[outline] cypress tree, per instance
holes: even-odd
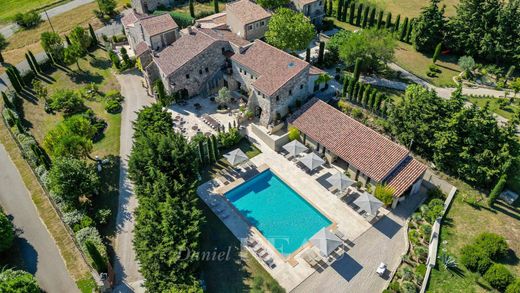
[[[360,82],[358,82],[359,84],[359,90],[357,94],[356,100],[358,104],[361,104],[363,99],[364,92],[366,88],[366,85]]]
[[[65,34],[65,39],[68,46],[71,46],[72,45],[70,40],[68,36],[66,35]]]
[[[330,1],[325,0],[324,5],[324,13],[327,17],[328,15],[328,2]]]
[[[433,55],[432,60],[433,64],[435,64],[440,54],[442,47],[442,42],[439,42],[436,47]]]
[[[203,140],[200,140],[198,143],[198,152],[199,160],[201,165],[204,165],[204,160],[205,156],[204,155]]]
[[[403,24],[401,28],[399,40],[402,41],[404,41],[408,27],[408,17],[405,17]]]
[[[360,3],[357,10],[356,22],[356,26],[360,26],[362,14],[363,9],[363,5],[364,4]]]
[[[33,64],[32,61],[27,53],[25,53],[25,57],[28,64],[32,72],[36,75],[37,75],[37,73],[36,69]]]
[[[89,30],[92,40],[92,42],[91,46],[93,47],[95,47],[99,44],[98,43],[97,35],[96,35],[94,30],[92,26],[91,25],[90,23],[89,26]]]
[[[337,20],[341,21],[342,12],[343,4],[344,4],[343,1],[345,0],[338,0],[337,12],[336,16]]]
[[[0,64],[4,63],[4,59],[1,51],[0,49]]]
[[[327,17],[328,15],[329,17],[332,16],[333,10],[333,0],[328,0],[329,4],[328,6],[329,6]]]
[[[350,101],[355,102],[357,101],[357,97],[359,90],[359,83],[358,83],[354,81],[353,80],[354,84],[352,93]]]
[[[195,18],[195,10],[193,0],[189,0],[189,8],[190,16],[194,18]]]
[[[214,11],[215,13],[219,13],[219,11],[218,0],[214,0]]]
[[[355,8],[356,4],[355,2],[352,2],[350,6],[349,17],[349,23],[352,24],[354,23]]]
[[[322,64],[324,57],[325,44],[322,40],[319,44],[318,61],[319,64]]]
[[[382,25],[382,21],[384,12],[382,11],[383,10],[379,11],[377,22],[377,29],[381,29]]]
[[[219,153],[217,141],[216,137],[213,134],[211,137],[211,143],[212,143],[215,156],[215,160],[217,160],[219,156]]]
[[[362,60],[361,58],[357,58],[355,62],[355,65],[353,74],[354,78],[353,78],[356,82],[358,81],[360,76],[361,64]]]
[[[347,88],[349,84],[349,78],[345,73],[343,81],[342,96],[342,97],[346,97],[347,92]]]
[[[11,101],[7,96],[5,93],[6,92],[1,91],[3,92],[1,92],[4,103],[4,106],[7,108],[12,109],[10,110],[15,110],[14,104]]]
[[[373,111],[374,109],[376,97],[378,93],[377,89],[374,88],[372,91],[369,101],[369,108]]]
[[[372,91],[371,86],[372,85],[367,84],[363,93],[362,101],[362,105],[366,108],[368,106],[369,96],[370,96]]]
[[[92,241],[88,240],[86,241],[85,242],[85,247],[92,260],[93,267],[99,272],[101,273],[103,272],[107,272],[107,262],[103,256],[101,254],[97,248],[95,244],[92,243]]]
[[[516,68],[516,66],[515,65],[511,65],[508,70],[504,78],[505,78],[506,83],[508,82]]]
[[[43,72],[40,65],[37,61],[35,57],[31,51],[28,51],[28,54],[30,58],[31,59],[34,66],[37,71],[37,72],[41,73]]]
[[[382,94],[378,92],[375,97],[374,103],[373,106],[373,111],[379,111],[381,104],[381,100]]]
[[[387,17],[385,23],[385,27],[386,29],[390,29],[392,25],[392,20],[391,22],[392,16],[391,12],[388,12]]]
[[[345,0],[342,11],[342,21],[345,22],[346,22],[347,18],[347,14],[349,7],[351,4],[351,0]]]
[[[12,69],[21,86],[24,87],[26,86],[25,82],[20,73],[20,72],[17,67],[13,66],[11,66]]]
[[[205,152],[207,155],[207,161],[210,165],[213,162],[212,157],[212,147],[209,141],[207,140],[205,144]]]
[[[507,174],[503,174],[500,178],[496,185],[494,187],[489,195],[488,202],[488,204],[492,206],[496,200],[503,190],[507,182]]]
[[[406,34],[405,38],[405,42],[408,43],[410,43],[411,34],[413,29],[414,24],[414,20],[412,20],[414,19],[410,20]]]
[[[400,23],[400,15],[397,15],[394,27],[394,30],[392,31],[397,32],[399,31]]]
[[[21,91],[21,87],[12,70],[9,66],[8,68],[7,66],[6,73],[11,84],[17,93],[20,93]]]
[[[372,27],[374,26],[375,22],[376,9],[374,6],[371,10],[369,20],[369,26]]]
[[[356,82],[352,79],[350,79],[348,87],[348,99],[352,101],[353,99],[354,89]]]
[[[369,6],[366,6],[364,10],[363,15],[362,27],[365,28],[366,28],[368,24],[368,20],[370,8]]]
[[[310,48],[307,48],[306,51],[305,61],[309,63],[310,63],[311,52]]]

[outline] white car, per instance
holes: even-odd
[[[386,271],[387,267],[388,266],[384,263],[380,263],[380,264],[376,271],[378,275],[382,277]]]

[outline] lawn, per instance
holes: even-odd
[[[441,55],[437,63],[438,67],[442,72],[435,77],[429,77],[426,75],[428,68],[432,63],[431,58],[432,58],[431,54],[424,54],[416,51],[412,45],[403,42],[397,41],[397,46],[394,57],[394,62],[404,69],[425,80],[434,85],[443,87],[450,86],[455,86],[453,79],[453,77],[459,74],[461,70],[457,64],[458,56],[452,55]],[[331,18],[336,26],[343,29],[351,31],[359,30],[360,28],[347,23],[338,21],[334,18]]]
[[[370,3],[374,3],[379,8],[383,9],[387,12],[391,12],[395,21],[396,15],[400,14],[401,18],[406,17],[413,18],[411,17],[416,17],[421,13],[421,8],[428,5],[430,1],[424,0],[367,0],[366,2]],[[455,7],[459,2],[459,0],[443,0],[439,5],[446,5],[446,16],[451,16],[455,15]]]
[[[454,256],[459,264],[460,273],[452,273],[438,266],[433,270],[427,292],[483,292],[490,291],[487,284],[478,274],[467,271],[458,261],[460,249],[465,245],[469,243],[479,234],[483,232],[492,232],[504,236],[509,244],[510,250],[509,256],[501,261],[515,276],[520,277],[520,267],[519,263],[520,247],[520,217],[519,200],[515,206],[509,206],[499,201],[493,209],[488,208],[484,198],[477,207],[464,202],[464,197],[477,198],[485,196],[458,181],[454,184],[460,189],[443,223],[440,240],[440,250],[446,249],[447,253]]]
[[[424,54],[416,51],[412,45],[401,42],[399,42],[395,53],[395,63],[404,69],[425,80],[434,85],[442,87],[450,87],[455,86],[455,82],[453,81],[453,77],[459,74],[461,70],[457,64],[458,56],[452,55],[441,55],[437,62],[438,68],[442,71],[438,76],[433,78],[426,75],[428,68],[432,63],[431,54]]]
[[[211,1],[204,3],[194,2],[195,13],[196,15],[199,13],[203,12],[205,13],[210,12],[214,12],[214,5],[212,1]],[[184,13],[189,15],[190,14],[189,10],[189,6],[186,1],[186,4],[185,4],[175,7],[171,10],[174,11]],[[226,3],[220,2],[219,3],[219,11],[221,12],[225,11],[225,9]]]
[[[44,20],[38,27],[28,30],[21,30],[17,32],[12,36],[8,38],[9,45],[2,52],[6,63],[16,65],[25,59],[24,54],[29,50],[36,54],[44,51],[40,45],[40,37],[42,32],[52,31],[48,21]],[[78,25],[86,28],[89,23],[96,29],[101,28],[103,25],[101,21],[95,17],[93,10],[99,8],[95,2],[80,6],[72,10],[51,18],[52,24],[56,32],[63,36],[64,35],[69,33],[74,27]],[[127,0],[118,0],[118,7],[121,8]],[[0,73],[4,72],[6,69],[0,66]]]
[[[13,21],[14,15],[18,13],[24,13],[35,10],[40,11],[44,8],[48,8],[55,6],[64,4],[72,0],[2,0],[0,4],[0,23],[5,23]]]
[[[473,97],[469,97],[469,101],[475,104],[480,107],[484,107],[489,102],[489,110],[507,119],[513,118],[515,111],[520,111],[520,99],[515,99],[512,101],[508,99],[498,98],[491,98],[489,97],[485,98]]]

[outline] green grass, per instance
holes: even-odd
[[[77,281],[76,284],[82,293],[88,293],[95,292],[94,289],[97,289],[96,284],[93,278],[92,277],[88,277]]]
[[[46,9],[55,6],[64,4],[72,0],[2,0],[0,4],[0,23],[4,23],[13,21],[14,17],[17,13],[26,13],[34,10],[39,11],[45,7]]]
[[[432,58],[431,54],[424,54],[416,51],[412,45],[398,41],[397,41],[397,46],[394,57],[394,62],[404,69],[425,80],[434,85],[442,87],[450,87],[455,86],[455,82],[453,81],[453,77],[459,74],[461,70],[457,64],[458,56],[452,55],[441,55],[437,62],[438,67],[442,72],[435,77],[427,77],[428,67],[432,64],[431,58]],[[334,18],[329,18],[333,20],[335,26],[346,30],[353,31],[361,29],[348,23],[338,21]],[[395,80],[397,78],[389,78]]]
[[[499,101],[507,101],[502,98],[487,98],[469,97],[469,101],[475,104],[480,107],[484,107],[489,102],[489,110],[507,119],[512,119],[514,115],[515,111],[520,111],[520,100],[515,98],[514,102],[509,105],[501,107]]]
[[[459,258],[461,248],[472,241],[479,234],[483,232],[493,232],[505,237],[511,250],[508,256],[500,261],[514,274],[518,277],[520,276],[520,268],[518,256],[520,255],[520,233],[515,232],[520,230],[520,215],[519,202],[514,206],[507,205],[499,201],[494,208],[489,208],[486,203],[485,195],[456,180],[452,181],[459,190],[445,219],[441,228],[440,245],[439,250],[446,249],[447,253],[455,257],[460,269],[460,273],[453,273],[437,266],[433,271],[428,287],[428,292],[484,292],[489,291],[488,285],[478,274],[470,272],[460,264]],[[465,197],[480,200],[479,205],[473,206],[464,201]]]

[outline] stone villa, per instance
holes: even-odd
[[[215,93],[224,86],[244,93],[247,97],[248,108],[259,118],[260,124],[266,126],[285,116],[289,111],[289,107],[299,103],[303,104],[312,94],[321,88],[315,82],[322,71],[306,62],[283,51],[271,46],[260,40],[266,31],[271,13],[249,0],[241,0],[226,5],[226,13],[220,13],[198,20],[195,25],[181,31],[169,15],[145,16],[133,10],[124,16],[122,21],[131,46],[142,66],[147,84],[150,90],[154,81],[160,79],[169,94],[179,92],[184,96],[208,96]]]
[[[132,0],[132,6],[137,12],[141,14],[145,14],[150,13],[156,10],[161,6],[166,7],[172,7],[174,3],[174,0]]]

